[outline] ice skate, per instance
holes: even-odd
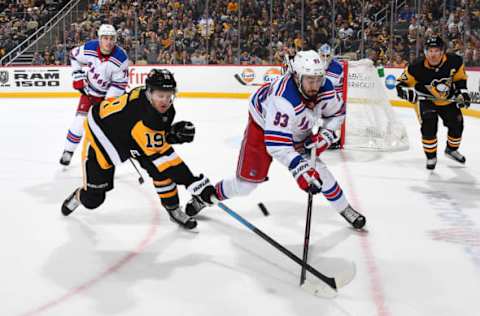
[[[427,159],[426,164],[426,168],[429,170],[434,170],[436,166],[437,160],[437,158],[435,157],[433,158]]]
[[[366,222],[366,218],[361,214],[355,210],[349,205],[339,214],[346,219],[345,220],[348,222],[356,229],[361,229],[365,226]]]
[[[69,151],[64,151],[62,155],[60,160],[60,164],[65,165],[63,166],[68,166],[70,164],[73,154],[73,152]]]
[[[61,210],[63,215],[66,216],[67,216],[73,212],[81,203],[78,199],[77,194],[77,193],[79,189],[76,189],[73,193],[68,196],[63,203],[62,206]]]
[[[462,164],[465,164],[466,160],[465,156],[461,155],[458,150],[452,150],[448,148],[446,148],[445,151],[445,155],[449,158]]]
[[[170,220],[189,230],[195,228],[197,225],[197,221],[194,219],[190,217],[182,211],[180,207],[171,210],[167,209],[167,211],[170,217]]]

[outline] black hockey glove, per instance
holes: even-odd
[[[410,88],[402,85],[397,85],[396,88],[398,97],[402,99],[406,100],[411,103],[416,103],[418,100],[418,96],[414,88]]]
[[[170,129],[166,136],[166,141],[170,144],[181,144],[187,142],[192,142],[194,138],[195,132],[195,127],[192,122],[184,121],[180,121],[173,124]]]
[[[456,97],[457,101],[456,103],[458,108],[469,108],[471,99],[470,94],[469,94],[467,89],[459,89],[454,91],[455,99]]]

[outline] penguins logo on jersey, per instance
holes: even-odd
[[[450,78],[443,78],[439,79],[434,79],[429,86],[426,86],[426,89],[434,96],[439,99],[446,99],[450,93],[452,83],[452,79]]]

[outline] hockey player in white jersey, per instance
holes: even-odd
[[[340,62],[333,58],[334,52],[330,45],[324,43],[318,50],[320,57],[326,64],[326,74],[327,78],[331,81],[337,94],[342,102],[346,102],[345,101],[343,93],[344,81],[344,68]],[[337,149],[341,147],[340,140],[340,135],[341,131],[340,130],[336,131],[339,138],[335,143],[330,146],[330,149]]]
[[[287,73],[273,81],[262,86],[251,96],[249,104],[249,121],[245,132],[235,177],[223,180],[216,184],[217,197],[221,200],[247,195],[261,183],[266,181],[272,158],[278,161],[290,170],[300,189],[315,194],[321,192],[335,210],[339,213],[355,228],[360,229],[365,225],[365,217],[351,207],[337,181],[319,156],[337,139],[335,132],[343,122],[345,117],[345,107],[338,97],[330,80],[326,78],[325,65],[317,52],[311,50],[296,53]],[[186,213],[191,216],[195,215],[206,205],[194,196],[186,205]],[[317,157],[315,166],[310,166],[308,156],[311,151],[304,148],[312,148]],[[311,128],[318,120],[322,120],[322,127],[317,134],[312,135]]]
[[[326,66],[326,74],[327,78],[331,81],[337,94],[341,97],[341,100],[343,100],[343,90],[344,72],[342,64],[340,62],[333,58],[333,51],[330,45],[326,44],[323,44],[318,51],[321,59],[325,62]]]
[[[74,152],[80,142],[83,135],[83,122],[88,111],[92,105],[98,104],[105,99],[110,101],[124,93],[128,83],[128,57],[125,51],[120,47],[116,45],[116,30],[112,25],[104,24],[99,27],[97,34],[99,39],[88,41],[83,45],[75,48],[71,51],[70,56],[73,80],[73,88],[79,91],[81,94],[75,117],[68,131],[66,139],[64,151],[59,162],[65,166],[69,165]]]

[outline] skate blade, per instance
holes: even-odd
[[[466,162],[467,161],[463,162],[457,160],[453,157],[447,154],[445,156],[451,160],[455,162],[461,166],[465,166]]]

